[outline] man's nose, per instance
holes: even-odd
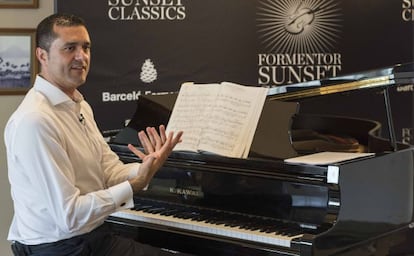
[[[89,58],[89,53],[87,52],[82,48],[79,49],[78,48],[75,54],[75,59],[80,60],[84,60]]]

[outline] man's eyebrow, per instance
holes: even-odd
[[[83,42],[67,42],[63,45],[66,46],[72,46],[81,45],[86,46],[84,45],[89,46],[91,45],[91,42],[87,41]]]

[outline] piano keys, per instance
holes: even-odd
[[[120,211],[111,216],[127,219],[163,226],[169,229],[184,230],[190,232],[219,237],[223,239],[238,239],[236,240],[269,245],[276,245],[289,248],[291,247],[291,241],[296,238],[300,238],[303,234],[300,227],[296,227],[291,223],[285,223],[280,221],[235,213],[229,213],[220,211],[187,207],[182,207],[175,205],[169,205],[167,206],[163,203],[151,201],[145,203],[137,199],[136,205],[132,210]]]
[[[206,153],[173,152],[163,167],[154,177],[147,190],[134,195],[135,208],[114,213],[107,220],[119,233],[159,247],[201,255],[387,255],[398,250],[398,246],[405,242],[414,224],[414,166],[413,151],[410,146],[394,141],[381,133],[382,123],[372,120],[339,115],[305,114],[300,106],[303,99],[314,96],[314,91],[359,91],[363,88],[382,90],[403,83],[414,82],[412,65],[402,67],[388,68],[327,81],[318,81],[324,85],[313,82],[297,90],[298,85],[286,86],[287,91],[294,88],[293,92],[272,92],[266,101],[249,157],[245,159],[229,158]],[[138,161],[125,145],[132,142],[139,146],[135,132],[149,125],[166,124],[176,95],[142,97],[138,102],[137,110],[129,126],[120,131],[109,143],[123,162]],[[283,161],[287,158],[323,151],[370,152],[375,155],[326,165],[293,164]],[[151,116],[143,114],[151,111]]]

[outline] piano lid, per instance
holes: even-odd
[[[306,82],[279,86],[270,88],[268,94],[272,100],[294,100],[303,98],[330,94],[344,92],[354,90],[360,90],[374,88],[384,88],[403,83],[410,83],[414,82],[414,63],[406,63],[387,67],[354,73],[336,77],[310,81]]]

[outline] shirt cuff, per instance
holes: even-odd
[[[115,206],[116,210],[128,209],[134,207],[133,196],[133,192],[130,183],[126,181],[116,185],[109,188],[108,187],[109,192],[111,195],[115,203]]]

